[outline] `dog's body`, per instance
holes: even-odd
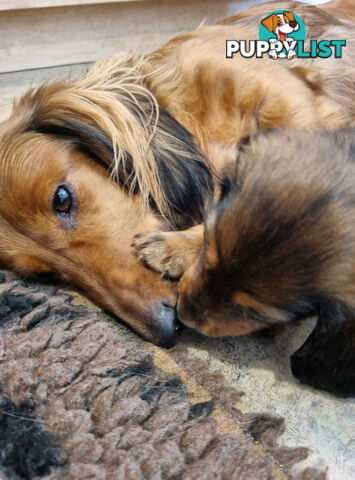
[[[353,124],[355,116],[355,106],[352,99],[355,88],[355,45],[354,24],[340,15],[332,17],[321,9],[295,2],[268,2],[221,21],[219,25],[198,29],[189,34],[178,36],[156,52],[147,56],[144,71],[147,76],[147,85],[154,93],[160,104],[192,133],[217,170],[235,160],[236,146],[240,140],[261,130],[265,132],[272,128],[336,128]],[[280,6],[299,15],[307,27],[305,49],[309,49],[309,41],[333,38],[347,38],[347,44],[341,59],[294,59],[290,62],[276,62],[268,58],[245,58],[235,55],[233,59],[225,59],[225,39],[258,39],[260,22],[268,11],[278,10]]]
[[[343,16],[328,14],[325,10],[293,2],[283,2],[281,7],[299,14],[308,26],[309,38],[348,38],[342,59],[309,60],[288,62],[287,66],[269,59],[225,59],[225,41],[230,38],[256,39],[261,20],[267,12],[277,9],[279,4],[273,2],[250,9],[215,26],[203,27],[174,39],[157,51],[143,58],[133,54],[117,56],[97,63],[83,78],[46,85],[28,93],[15,105],[11,118],[0,127],[0,262],[25,274],[53,272],[87,290],[89,294],[151,341],[168,344],[174,341],[174,307],[176,300],[175,287],[140,265],[130,247],[134,235],[152,229],[183,229],[202,222],[204,205],[212,191],[212,171],[219,171],[234,160],[238,143],[241,139],[257,132],[287,126],[298,128],[336,128],[350,125],[355,121],[354,90],[354,25]],[[106,175],[111,170],[119,188]]]
[[[136,240],[137,251],[151,267],[175,277],[182,274],[179,290],[178,315],[183,322],[209,336],[239,335],[280,325],[314,314],[318,315],[318,325],[306,343],[292,358],[293,373],[300,379],[315,386],[343,395],[355,395],[355,129],[333,133],[319,132],[275,132],[253,138],[249,144],[241,149],[235,171],[227,176],[223,183],[221,199],[207,214],[204,231],[195,231],[188,239],[188,232],[153,233],[140,235]]]

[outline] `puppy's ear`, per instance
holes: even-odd
[[[289,11],[284,11],[283,14],[289,21],[295,21],[293,12]]]
[[[263,20],[262,20],[261,24],[265,26],[268,30],[270,32],[274,30],[275,23],[275,19],[277,19],[277,15],[275,14],[273,14],[271,15]]]
[[[335,303],[330,303],[323,307],[319,315],[317,325],[302,347],[294,353],[291,359],[291,368],[293,375],[301,381],[316,388],[324,390],[343,397],[355,396],[355,310],[343,304]]]

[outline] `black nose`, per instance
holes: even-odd
[[[295,21],[290,21],[289,23],[290,27],[295,28],[297,26],[297,22]]]
[[[175,345],[177,341],[177,337],[182,330],[182,324],[178,321],[177,314],[176,310],[173,308],[162,303],[158,308],[156,319],[157,319],[156,325],[157,327],[157,334],[155,343],[159,346],[169,348]]]

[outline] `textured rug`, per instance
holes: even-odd
[[[20,280],[11,272],[0,271],[0,479],[38,479],[179,480],[262,480],[277,479],[318,480],[326,478],[326,469],[294,468],[310,454],[306,447],[293,448],[278,444],[286,425],[283,418],[260,412],[244,413],[237,407],[243,393],[227,385],[221,373],[210,370],[206,362],[191,355],[183,343],[170,350],[161,349],[145,342],[80,296],[55,286]]]

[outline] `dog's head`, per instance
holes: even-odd
[[[289,226],[287,221],[283,225],[278,223],[281,219],[277,210],[270,207],[267,220],[262,212],[267,200],[260,192],[250,192],[244,200],[240,193],[238,184],[231,180],[230,185],[224,180],[224,190],[229,189],[228,193],[222,192],[225,196],[207,215],[205,226],[203,250],[195,262],[185,273],[180,282],[179,291],[178,314],[183,323],[209,336],[243,335],[279,324],[285,324],[293,318],[293,312],[287,308],[297,296],[298,285],[297,276],[289,275],[288,263],[293,252],[291,246],[287,255],[279,255],[279,249],[286,248],[284,244],[289,233]]]
[[[144,86],[130,59],[111,59],[94,67],[85,77],[75,81],[59,82],[29,92],[15,105],[11,118],[0,127],[0,262],[21,272],[38,274],[51,271],[84,289],[96,300],[148,339],[157,343],[172,343],[174,335],[176,294],[172,285],[141,265],[131,251],[131,242],[135,234],[154,228],[185,227],[201,220],[205,195],[210,193],[212,186],[210,173],[191,134],[157,104],[153,96]]]
[[[299,149],[306,148],[305,144],[299,146],[286,135],[276,132],[267,136],[260,135],[241,146],[236,168],[231,170],[222,182],[220,199],[208,214],[205,222],[204,245],[199,257],[183,276],[180,283],[178,311],[182,321],[210,336],[240,335],[267,328],[276,324],[285,324],[297,317],[312,313],[313,309],[310,293],[314,290],[319,273],[317,268],[309,269],[310,258],[321,263],[322,254],[331,247],[332,238],[330,234],[323,245],[318,244],[316,230],[322,235],[327,228],[331,231],[326,213],[327,204],[320,201],[329,192],[325,186],[324,191],[312,190],[306,173],[307,167],[302,167],[296,156]],[[315,206],[321,210],[314,213]],[[315,220],[318,216],[318,226]]]
[[[207,216],[203,249],[196,261],[181,278],[179,290],[178,314],[183,322],[209,336],[239,335],[286,323],[313,314],[318,315],[318,323],[313,333],[292,358],[292,370],[295,376],[306,383],[342,395],[355,395],[355,357],[354,252],[355,248],[354,197],[355,166],[354,161],[354,131],[336,133],[294,132],[290,135],[277,132],[251,139],[250,144],[242,148],[236,173],[227,177],[222,186],[222,198]]]
[[[272,32],[283,41],[287,36],[287,35],[299,29],[299,23],[295,20],[293,12],[287,11],[283,11],[285,12],[277,14],[275,13],[262,20],[261,24],[267,28],[269,32]]]

